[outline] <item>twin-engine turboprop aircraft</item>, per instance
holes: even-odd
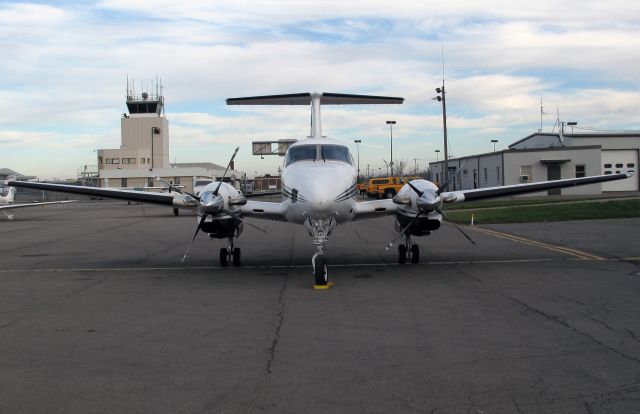
[[[402,104],[404,98],[328,93],[301,93],[226,99],[227,105],[311,105],[311,135],[290,146],[284,158],[282,174],[282,201],[278,203],[249,200],[232,186],[222,181],[208,184],[197,195],[175,189],[179,194],[156,193],[28,182],[11,182],[14,186],[90,195],[165,205],[194,210],[198,212],[198,226],[182,261],[200,230],[213,238],[228,238],[230,247],[220,249],[220,265],[227,266],[230,261],[240,266],[240,249],[234,246],[234,241],[242,231],[247,217],[284,221],[305,225],[317,250],[312,259],[316,287],[325,288],[329,286],[324,247],[336,225],[350,221],[380,216],[395,215],[399,238],[404,237],[404,243],[398,246],[399,262],[404,263],[407,259],[416,264],[419,260],[419,245],[411,243],[411,236],[427,235],[439,228],[445,213],[441,210],[444,203],[469,201],[596,183],[627,178],[630,174],[614,174],[480,189],[446,192],[447,182],[440,188],[426,180],[414,180],[406,184],[393,199],[356,202],[356,169],[348,148],[344,143],[321,136],[321,105],[342,104]]]
[[[21,208],[37,207],[46,205],[59,204],[70,203],[76,201],[74,200],[55,201],[49,202],[42,202],[30,203],[16,204],[14,203],[16,188],[12,186],[9,188],[7,196],[0,196],[0,211],[7,219],[11,220],[15,219],[14,218],[13,210]]]

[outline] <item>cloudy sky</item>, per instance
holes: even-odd
[[[229,97],[317,91],[398,96],[405,97],[405,105],[333,106],[323,109],[323,134],[350,144],[355,157],[354,139],[360,139],[360,167],[383,168],[389,153],[389,130],[385,120],[394,119],[394,158],[422,168],[442,149],[442,107],[432,99],[442,80],[442,51],[443,47],[450,149],[454,157],[492,150],[491,138],[502,148],[540,128],[540,99],[544,103],[543,130],[551,130],[559,112],[562,121],[577,121],[581,131],[640,129],[639,92],[640,54],[640,3],[625,1],[510,1],[458,1],[318,0],[244,1],[107,0],[103,1],[0,2],[0,166],[43,178],[74,177],[79,166],[96,163],[94,149],[120,147],[120,116],[125,110],[126,78],[135,79],[136,91],[147,90],[156,76],[162,78],[171,138],[171,161],[225,163],[236,145],[240,146],[236,167],[250,174],[276,171],[280,158],[251,156],[250,141],[301,138],[309,134],[309,110],[305,107],[227,107],[223,101]]]

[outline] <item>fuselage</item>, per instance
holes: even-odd
[[[285,214],[288,221],[302,223],[309,219],[314,220],[322,220],[333,219],[336,223],[340,223],[352,220],[355,215],[354,210],[357,178],[353,160],[348,148],[345,144],[338,141],[325,138],[319,139],[309,138],[298,141],[290,147],[285,157],[281,179],[282,185],[283,203],[287,204]]]

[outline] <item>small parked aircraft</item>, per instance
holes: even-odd
[[[240,235],[244,226],[247,217],[284,221],[305,226],[317,250],[312,259],[316,288],[329,287],[324,247],[336,225],[359,219],[395,215],[398,238],[404,237],[404,243],[398,246],[399,262],[404,264],[408,258],[413,263],[419,262],[419,246],[411,242],[411,236],[425,236],[438,229],[446,216],[442,209],[443,204],[485,199],[602,182],[627,178],[630,174],[615,174],[448,192],[446,183],[439,187],[427,180],[416,180],[406,183],[393,199],[356,202],[356,169],[348,147],[343,142],[323,137],[321,127],[321,104],[402,104],[404,98],[330,93],[299,93],[295,94],[262,96],[226,99],[227,105],[311,105],[311,135],[291,145],[285,155],[282,170],[282,202],[268,202],[249,200],[232,186],[222,181],[209,183],[195,195],[178,189],[173,194],[157,193],[27,182],[11,182],[15,186],[81,194],[166,205],[194,210],[198,212],[198,225],[184,256],[183,261],[200,230],[213,238],[228,239],[230,247],[220,249],[220,264],[226,267],[231,260],[234,265],[240,265],[240,249],[234,246],[234,239]],[[230,165],[238,151],[237,147],[228,165]]]
[[[69,203],[76,200],[55,201],[51,202],[38,202],[34,203],[14,204],[16,189],[14,186],[9,187],[7,196],[0,196],[0,210],[7,219],[12,220],[14,219],[14,214],[11,212],[15,209],[21,208],[36,207],[47,205]]]

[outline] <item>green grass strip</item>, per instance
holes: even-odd
[[[564,204],[549,204],[545,205],[487,209],[483,206],[483,210],[473,210],[445,211],[450,218],[457,223],[464,224],[469,224],[473,213],[475,224],[514,223],[577,220],[599,219],[640,217],[640,198],[630,200],[621,200],[597,202],[580,202]]]

